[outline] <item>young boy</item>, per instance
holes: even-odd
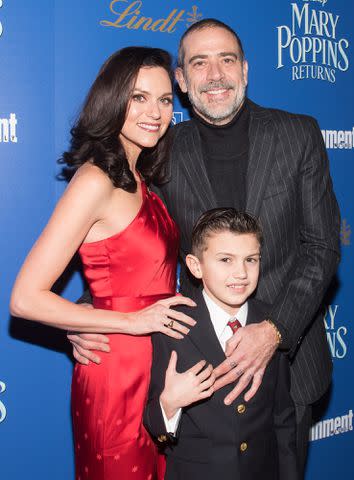
[[[225,360],[225,343],[237,329],[247,324],[259,322],[266,318],[269,306],[250,297],[257,287],[260,265],[261,228],[257,220],[248,214],[238,212],[232,208],[218,208],[207,212],[199,218],[192,232],[192,253],[187,255],[186,262],[189,269],[196,278],[201,279],[203,288],[195,294],[196,307],[181,306],[178,310],[193,317],[198,322],[181,341],[161,334],[153,335],[154,353],[149,398],[146,408],[144,422],[150,432],[164,448],[167,458],[166,480],[298,480],[295,447],[295,413],[289,390],[288,360],[280,353],[276,353],[267,368],[260,388],[255,396],[246,404],[242,395],[229,407],[222,401],[234,385],[228,385],[217,391],[213,391],[214,376],[211,369]]]

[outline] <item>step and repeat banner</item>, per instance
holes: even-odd
[[[70,382],[72,367],[70,348],[62,332],[10,317],[8,307],[11,289],[21,263],[46,222],[66,183],[57,177],[60,170],[56,161],[68,146],[69,132],[87,91],[103,61],[115,50],[127,45],[145,45],[165,48],[175,56],[179,39],[187,27],[202,18],[215,17],[227,23],[237,31],[243,42],[250,69],[248,95],[256,103],[314,116],[319,122],[329,157],[334,186],[342,214],[341,234],[342,260],[323,307],[323,316],[334,365],[333,385],[327,396],[316,409],[316,421],[310,433],[310,451],[307,479],[354,479],[354,438],[353,427],[354,387],[352,371],[354,343],[354,322],[353,277],[354,257],[352,231],[354,224],[354,88],[354,26],[354,4],[345,0],[255,0],[247,2],[239,0],[139,0],[57,0],[0,0],[0,160],[1,270],[0,335],[0,477],[5,480],[18,480],[26,478],[61,480],[74,478],[72,436],[70,413]],[[55,291],[72,300],[82,295],[83,286],[79,263],[74,259],[63,276],[54,287]],[[176,97],[174,123],[188,119],[188,114]]]

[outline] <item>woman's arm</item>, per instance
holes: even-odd
[[[62,273],[94,224],[103,218],[105,209],[110,201],[113,190],[110,180],[98,168],[86,164],[78,170],[56,207],[47,225],[27,257],[17,277],[12,294],[10,308],[12,315],[39,322],[62,329],[86,332],[145,334],[155,331],[166,331],[177,338],[182,337],[180,333],[187,333],[188,329],[177,321],[173,330],[164,325],[169,322],[169,298],[136,313],[121,313],[107,310],[89,309],[60,297],[51,291],[52,286]],[[192,320],[185,316],[175,319],[191,324]]]
[[[50,291],[53,285],[62,273],[94,224],[102,218],[104,209],[108,202],[112,191],[109,179],[92,167],[85,165],[76,173],[56,207],[47,225],[31,250],[24,263],[19,273],[14,286],[11,299],[10,310],[13,315],[64,329],[74,329],[79,331],[102,332],[109,332],[126,331],[126,316],[112,311],[90,310],[64,299]]]

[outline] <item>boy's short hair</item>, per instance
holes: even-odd
[[[261,245],[263,240],[262,230],[259,220],[254,216],[245,212],[241,212],[231,207],[229,208],[216,208],[207,211],[200,216],[193,228],[192,233],[192,254],[199,256],[205,248],[206,238],[212,234],[228,231],[235,234],[254,234]]]

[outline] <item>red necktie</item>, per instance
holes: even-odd
[[[236,319],[235,320],[231,320],[226,324],[229,326],[230,326],[234,334],[239,328],[243,327],[242,326],[241,323]]]

